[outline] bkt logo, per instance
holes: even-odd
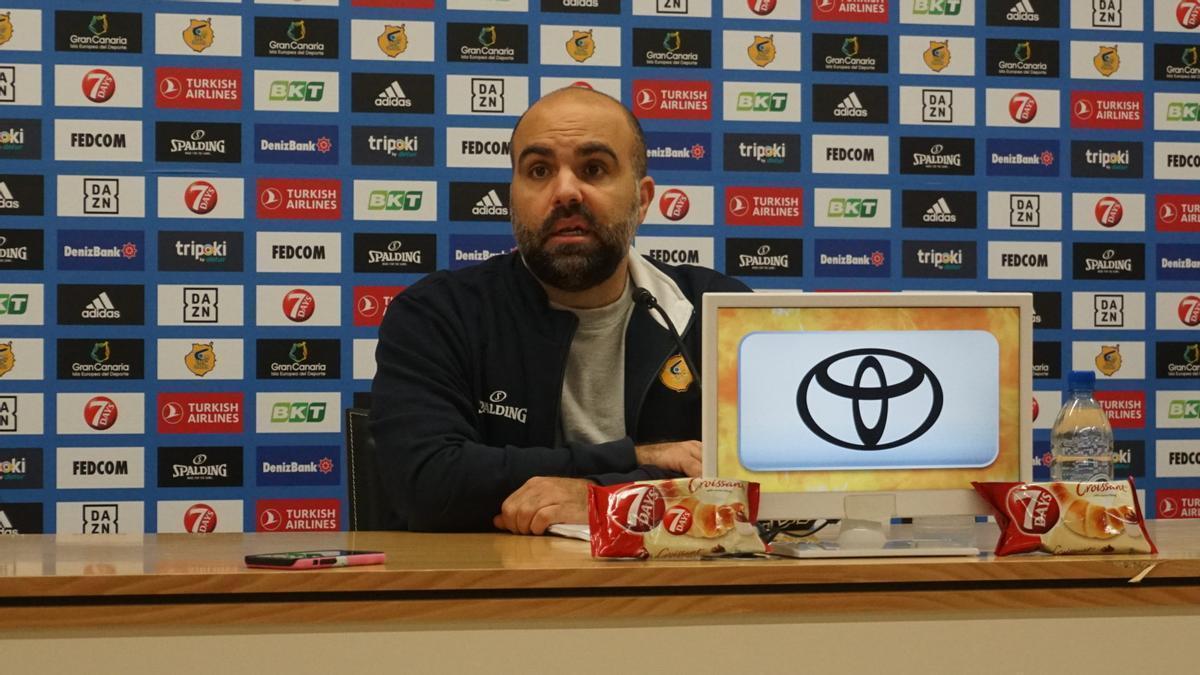
[[[338,88],[339,74],[335,72],[255,70],[255,110],[266,111],[331,112],[338,112]]]
[[[327,405],[323,402],[279,402],[272,405],[270,420],[272,424],[319,424],[325,420]]]
[[[943,408],[943,392],[940,382],[928,366],[912,357],[897,351],[874,348],[850,350],[833,355],[823,360],[806,373],[796,393],[796,405],[801,418],[809,430],[825,441],[846,449],[862,451],[874,451],[902,446],[922,436],[937,422]],[[810,390],[815,386],[821,392],[849,400],[853,412],[856,438],[840,438],[827,431],[813,416],[809,403]],[[889,440],[883,440],[888,424],[888,400],[908,395],[922,389],[930,400],[928,411],[923,419],[904,419],[901,423],[913,428],[889,436]],[[911,369],[911,374],[900,382],[889,384],[881,360],[898,361]],[[836,364],[857,357],[859,362],[855,368],[853,384],[839,382],[830,371],[842,370]],[[874,423],[869,425],[864,421],[863,408],[864,401],[878,410]],[[862,386],[863,380],[879,383],[875,386]],[[865,378],[866,373],[872,373],[873,377]]]

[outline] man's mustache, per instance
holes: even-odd
[[[541,242],[545,243],[551,236],[555,223],[559,220],[573,216],[581,216],[587,223],[590,230],[597,231],[597,221],[593,213],[581,202],[568,205],[562,205],[555,207],[543,222],[540,234]]]

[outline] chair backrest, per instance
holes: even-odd
[[[380,481],[375,456],[375,443],[367,425],[369,410],[362,408],[347,408],[345,412],[346,418],[346,449],[349,468],[347,481],[348,485],[349,529],[353,531],[366,531],[382,529],[385,505],[381,496]]]

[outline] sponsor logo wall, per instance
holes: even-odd
[[[369,390],[377,328],[391,297],[435,269],[464,267],[510,250],[509,128],[530,103],[549,90],[579,83],[624,100],[644,127],[657,192],[636,244],[657,261],[713,266],[759,289],[1032,291],[1035,296],[1035,369],[1042,408],[1034,439],[1044,444],[1069,368],[1094,369],[1129,472],[1146,491],[1151,516],[1200,517],[1179,495],[1200,489],[1195,451],[1200,441],[1200,244],[1200,6],[1193,0],[1067,2],[1063,0],[606,0],[225,2],[145,4],[129,0],[65,9],[47,0],[0,3],[0,469],[0,532],[281,531],[344,528],[343,409]]]

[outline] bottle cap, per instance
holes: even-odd
[[[1085,371],[1071,370],[1068,379],[1068,389],[1072,391],[1094,391],[1095,387],[1095,373],[1089,370]]]

